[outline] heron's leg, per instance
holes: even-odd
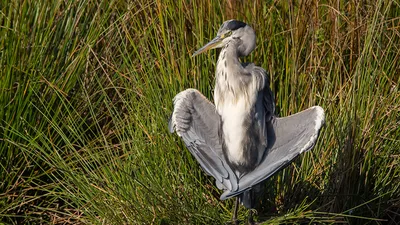
[[[248,224],[250,225],[254,225],[255,223],[253,219],[253,215],[254,199],[254,191],[252,190],[250,190],[249,195],[250,195],[251,207],[249,210],[248,220]]]
[[[234,224],[238,224],[237,216],[239,203],[239,197],[236,197],[236,199],[234,209],[232,220]]]
[[[252,209],[249,209],[248,222],[249,225],[254,225],[255,224],[253,218],[253,213]]]

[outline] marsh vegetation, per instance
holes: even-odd
[[[220,224],[230,219],[233,200],[219,201],[220,192],[214,185],[214,181],[205,175],[177,136],[169,134],[167,127],[174,95],[187,88],[196,88],[212,100],[217,50],[191,59],[191,54],[213,37],[222,21],[234,18],[252,25],[257,34],[257,49],[245,59],[265,68],[269,73],[279,116],[287,116],[314,105],[321,105],[326,110],[326,124],[314,149],[305,154],[267,181],[265,193],[260,197],[257,219],[270,224],[302,223],[396,224],[400,219],[400,89],[400,4],[399,0],[265,1],[125,1],[115,0],[15,1],[0,1],[0,221],[4,224],[48,223],[57,224]],[[247,211],[241,207],[240,218],[245,218]]]

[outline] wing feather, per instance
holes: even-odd
[[[216,180],[217,186],[222,189],[237,190],[238,186],[238,182],[236,176],[226,162],[222,150],[222,146],[219,135],[219,129],[221,121],[220,117],[216,111],[215,106],[198,91],[194,89],[188,89],[176,95],[174,99],[174,110],[169,123],[169,128],[170,132],[176,131],[177,133],[183,140],[188,149],[196,159],[207,174],[213,176]]]
[[[261,67],[256,66],[253,64],[248,64],[246,68],[246,70],[251,71],[252,78],[255,79],[253,83],[257,85],[256,89],[259,91],[259,95],[261,95],[263,99],[262,100],[262,106],[265,112],[266,116],[265,121],[270,121],[275,111],[275,104],[273,92],[271,90],[269,86],[270,85],[269,78],[267,71]]]

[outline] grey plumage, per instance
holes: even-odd
[[[217,186],[223,189],[234,190],[234,191],[238,190],[238,180],[236,176],[229,166],[224,156],[222,149],[222,144],[219,131],[221,120],[212,103],[204,97],[201,93],[194,89],[188,89],[181,92],[174,97],[174,111],[169,123],[169,128],[170,132],[176,131],[178,135],[182,138],[189,150],[199,163],[205,172],[215,178]]]
[[[197,51],[194,56],[211,48],[222,48],[218,59],[216,71],[216,84],[214,92],[214,98],[215,106],[198,91],[194,89],[188,89],[177,94],[174,99],[174,109],[169,124],[170,133],[175,131],[182,138],[189,150],[199,163],[205,172],[215,178],[217,187],[225,191],[221,196],[221,200],[237,196],[247,208],[252,208],[254,203],[251,189],[270,177],[280,169],[286,166],[300,154],[309,150],[313,147],[317,139],[319,131],[324,122],[324,110],[318,106],[313,107],[288,117],[279,118],[274,115],[275,107],[273,94],[269,87],[269,80],[265,70],[253,64],[241,64],[238,57],[247,56],[255,47],[255,34],[253,29],[245,23],[235,20],[231,20],[223,23],[215,38]]]

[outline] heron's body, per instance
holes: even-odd
[[[245,173],[254,169],[259,163],[262,157],[266,147],[265,119],[264,115],[265,111],[262,105],[261,90],[265,84],[266,77],[264,73],[254,76],[243,67],[235,54],[236,49],[235,43],[229,43],[221,52],[218,60],[216,72],[216,84],[214,94],[214,100],[218,114],[221,115],[222,123],[221,131],[223,144],[223,148],[225,155],[237,174],[240,176]],[[253,67],[253,65],[248,65],[248,67]]]
[[[324,120],[324,113],[322,108],[318,106],[310,108],[294,115],[284,118],[278,118],[274,116],[275,105],[273,95],[269,87],[269,80],[265,70],[253,64],[244,64],[240,63],[239,57],[247,56],[255,47],[255,32],[251,27],[241,21],[231,20],[223,23],[215,38],[195,53],[194,56],[212,48],[222,48],[218,60],[216,70],[216,83],[214,91],[214,98],[215,106],[195,89],[188,89],[178,94],[174,99],[174,109],[169,126],[171,132],[176,131],[183,139],[187,147],[200,164],[204,171],[215,178],[217,187],[224,190],[221,199],[237,196],[248,209],[253,207],[252,189],[271,176],[300,154],[311,149],[315,143]],[[235,207],[234,219],[236,219],[237,208]]]
[[[214,93],[214,100],[217,111],[221,116],[222,124],[221,130],[224,153],[235,172],[239,176],[253,170],[260,162],[267,146],[267,138],[265,130],[266,120],[267,109],[263,105],[264,91],[270,91],[268,80],[266,73],[262,68],[254,66],[254,64],[243,64],[239,61],[239,57],[248,55],[255,48],[255,34],[253,29],[245,24],[238,22],[232,28],[242,27],[243,31],[236,36],[232,35],[231,39],[225,43],[219,55],[216,70],[216,83]],[[224,23],[221,28],[229,26],[228,23]],[[273,100],[270,100],[270,104],[274,104]]]

